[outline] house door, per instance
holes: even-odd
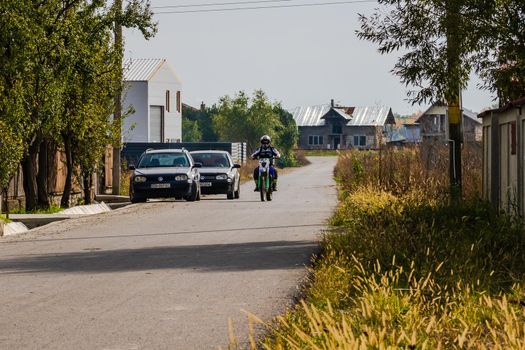
[[[164,138],[164,123],[163,106],[150,106],[150,114],[149,137],[149,142],[163,142]]]
[[[335,136],[334,139],[333,144],[334,142],[334,149],[340,149],[341,137],[339,136]]]

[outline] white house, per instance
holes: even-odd
[[[123,112],[127,111],[132,106],[134,113],[125,117],[123,125],[123,142],[180,142],[182,138],[182,124],[181,81],[173,69],[165,59],[134,59],[127,62],[124,72],[125,90],[123,94]]]

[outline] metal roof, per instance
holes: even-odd
[[[125,64],[124,71],[124,81],[149,81],[166,61],[165,59],[131,59]]]
[[[391,113],[390,108],[386,106],[375,106],[373,107],[355,107],[355,108],[352,114],[352,120],[346,125],[351,126],[382,126],[386,123],[390,113]]]
[[[321,119],[330,109],[330,105],[320,105],[316,106],[298,107],[291,111],[290,111],[295,121],[297,126],[320,126],[325,125],[325,121]]]
[[[345,112],[349,109],[346,107],[334,107],[335,111],[346,119],[350,119],[346,126],[381,126],[385,124],[391,112],[390,108],[385,106],[376,106],[374,107],[355,107],[351,115],[350,115]],[[325,125],[325,121],[321,119],[332,107],[328,104],[324,105],[303,107],[298,107],[290,111],[292,114],[297,126],[321,126]]]

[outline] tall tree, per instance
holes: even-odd
[[[281,150],[282,158],[281,163],[286,166],[293,166],[296,162],[295,156],[293,151],[297,144],[298,138],[299,136],[297,127],[294,119],[291,113],[282,108],[281,104],[279,103],[274,105],[274,111],[279,117],[282,127],[277,128],[276,142],[276,146]]]
[[[496,10],[492,12],[491,16],[480,21],[481,26],[485,29],[482,41],[479,47],[479,52],[475,64],[475,68],[484,81],[484,88],[495,93],[498,97],[500,105],[525,96],[525,2],[520,0],[497,0],[496,5]]]
[[[219,103],[213,110],[213,122],[214,128],[220,139],[224,141],[246,141],[249,151],[255,150],[259,143],[259,140],[262,135],[267,134],[273,137],[277,135],[279,129],[283,127],[278,115],[262,90],[256,90],[251,99],[246,93],[242,91],[232,98],[228,95],[221,98]]]
[[[469,74],[475,61],[480,41],[484,34],[479,25],[479,19],[490,17],[494,8],[494,0],[378,0],[379,4],[385,6],[369,17],[360,15],[361,29],[357,34],[361,38],[378,44],[380,53],[385,54],[400,50],[405,52],[394,66],[392,72],[400,77],[403,83],[416,89],[410,91],[408,97],[414,103],[441,101],[446,101],[449,107],[450,151],[450,168],[451,190],[453,197],[458,198],[461,191],[461,159],[460,136],[461,115],[460,108],[460,91],[467,86]]]

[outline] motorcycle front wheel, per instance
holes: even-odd
[[[261,201],[265,202],[266,188],[266,179],[265,177],[261,177],[260,180],[260,197]]]

